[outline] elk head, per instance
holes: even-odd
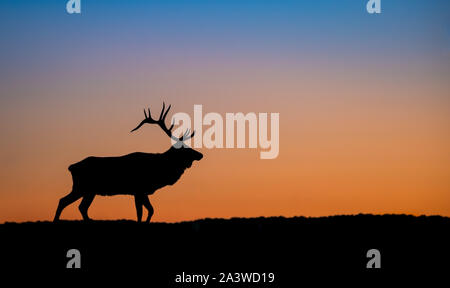
[[[190,168],[193,161],[198,161],[203,158],[203,154],[191,148],[183,142],[191,138],[196,134],[193,130],[191,134],[189,128],[181,137],[177,137],[172,134],[172,130],[174,126],[173,122],[169,128],[166,127],[165,122],[166,117],[171,107],[170,104],[166,111],[165,107],[165,103],[163,101],[163,106],[158,120],[154,120],[151,116],[150,108],[148,108],[148,116],[146,110],[144,110],[145,119],[135,128],[131,132],[135,131],[145,124],[157,124],[169,137],[175,141],[171,148],[166,152],[171,156],[183,162],[186,168]]]

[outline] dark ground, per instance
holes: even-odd
[[[432,273],[438,275],[449,271],[450,218],[437,216],[419,217],[403,215],[356,215],[315,218],[296,217],[292,218],[210,219],[172,224],[160,223],[145,224],[127,220],[113,221],[95,221],[88,223],[77,221],[18,223],[7,223],[0,225],[1,276],[9,276],[17,272],[39,272],[64,275],[69,277],[111,275],[127,277],[131,275],[145,279],[146,287],[299,287],[304,278],[320,273],[325,280],[328,273],[349,277],[360,274],[373,278],[384,275],[408,275]],[[275,273],[275,284],[265,284],[239,285],[235,283],[217,283],[213,285],[211,281],[206,286],[182,285],[175,283],[175,276],[183,272],[216,275],[218,282],[221,272],[258,272]],[[81,254],[81,269],[66,269],[67,251],[72,248],[78,249]],[[367,269],[366,264],[369,260],[366,256],[367,250],[377,248],[381,254],[381,269]],[[151,285],[157,282],[161,285]]]

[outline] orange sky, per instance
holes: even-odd
[[[200,149],[205,158],[191,167],[174,186],[163,188],[150,198],[156,210],[153,221],[178,221],[209,217],[241,217],[282,215],[287,216],[301,215],[314,216],[355,213],[398,213],[450,215],[449,177],[450,155],[448,84],[441,79],[425,75],[403,75],[409,86],[381,73],[366,76],[351,70],[344,76],[331,71],[324,73],[290,67],[290,71],[248,71],[253,65],[237,70],[226,68],[218,72],[226,80],[226,85],[205,67],[187,83],[175,78],[176,86],[166,85],[164,75],[156,76],[155,86],[129,75],[124,79],[111,75],[101,76],[85,90],[66,91],[65,96],[48,103],[23,102],[15,109],[2,111],[2,129],[4,137],[1,148],[0,218],[4,221],[48,220],[52,218],[59,198],[70,192],[71,179],[67,166],[88,156],[120,155],[136,151],[161,152],[169,147],[169,140],[159,128],[150,126],[137,133],[128,133],[142,118],[142,107],[147,104],[158,111],[163,100],[174,105],[173,112],[182,111],[192,114],[194,104],[203,104],[203,112],[280,112],[280,154],[276,160],[261,160],[257,149]],[[97,196],[89,211],[93,219],[135,218],[133,198],[125,196],[105,197]],[[63,212],[62,219],[79,219],[78,201]],[[44,90],[57,96],[61,91],[59,85]],[[111,82],[109,87],[98,85],[98,80]],[[266,101],[280,94],[280,101]],[[377,77],[377,88],[372,83],[373,75]],[[184,99],[176,100],[181,92]],[[75,100],[72,95],[83,95]]]

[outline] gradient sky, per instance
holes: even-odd
[[[169,147],[169,139],[157,127],[147,127],[134,134],[128,133],[143,117],[142,108],[148,106],[160,109],[162,101],[173,104],[173,112],[192,113],[194,104],[202,104],[204,112],[280,112],[280,154],[276,160],[261,160],[257,149],[199,149],[206,157],[192,166],[174,186],[163,188],[150,198],[156,211],[153,220],[173,222],[207,217],[304,216],[363,213],[450,214],[450,0],[382,0],[382,15],[370,15],[365,11],[366,0],[262,1],[105,1],[82,0],[82,15],[70,15],[65,12],[65,1],[4,1],[0,5],[0,221],[52,220],[59,198],[70,192],[72,182],[67,166],[91,155],[102,156],[123,155],[134,151],[163,152]],[[91,218],[98,219],[135,218],[134,200],[128,196],[103,197],[97,196],[89,211]],[[62,219],[81,219],[76,202],[62,213]]]

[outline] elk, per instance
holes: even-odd
[[[147,224],[151,220],[154,210],[148,198],[157,190],[168,185],[172,185],[177,182],[186,169],[191,167],[193,161],[200,161],[204,156],[200,153],[187,146],[184,142],[194,136],[195,132],[188,130],[180,137],[172,136],[173,123],[168,129],[164,123],[171,106],[165,109],[165,102],[158,120],[153,120],[149,108],[147,113],[144,108],[145,119],[130,132],[137,130],[145,124],[156,124],[172,139],[176,142],[165,153],[149,153],[137,152],[122,156],[114,157],[89,157],[68,167],[72,175],[73,183],[72,192],[60,199],[53,221],[58,221],[61,213],[65,207],[82,198],[79,208],[84,221],[89,221],[88,209],[96,195],[106,196],[121,195],[134,195],[138,223],[142,220],[142,205],[148,210]]]

